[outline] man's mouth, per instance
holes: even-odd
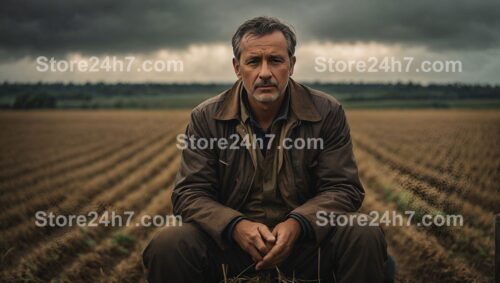
[[[265,85],[263,86],[258,86],[255,88],[260,89],[269,89],[277,87],[273,85]]]

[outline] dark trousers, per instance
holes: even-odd
[[[319,280],[318,271],[321,277],[321,282],[383,282],[385,265],[387,260],[386,244],[384,234],[380,227],[360,226],[337,226],[332,232],[319,246],[310,241],[297,241],[291,255],[278,267],[281,275],[289,279],[294,278],[304,280]],[[244,271],[241,277],[248,277],[256,274],[252,259],[248,254],[235,244],[231,245],[227,250],[221,250],[211,237],[194,224],[184,222],[182,226],[170,227],[165,228],[156,235],[143,252],[143,262],[147,272],[147,278],[150,283],[159,282],[221,282],[223,278],[222,265],[228,265],[227,276],[229,278],[239,275]],[[278,278],[277,268],[269,271],[267,276]]]

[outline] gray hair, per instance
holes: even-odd
[[[232,45],[234,57],[239,61],[241,53],[240,46],[242,38],[247,34],[258,36],[262,36],[270,34],[276,31],[281,31],[286,39],[288,48],[288,54],[291,58],[294,55],[296,43],[296,36],[292,29],[289,25],[282,23],[279,19],[271,17],[265,17],[261,16],[245,21],[243,24],[239,26],[236,32],[232,38]]]

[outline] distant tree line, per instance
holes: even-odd
[[[40,95],[30,94],[21,94],[16,96],[14,102],[12,105],[12,109],[45,109],[56,108],[57,102],[56,98],[51,95],[46,95],[38,94]]]
[[[72,105],[85,108],[100,108],[100,101],[116,98],[110,108],[127,107],[129,101],[137,102],[144,98],[165,97],[175,99],[182,96],[182,98],[197,97],[201,95],[213,96],[229,88],[231,84],[174,83],[170,84],[150,83],[135,84],[125,83],[26,83],[15,83],[3,82],[0,86],[0,108],[6,108],[25,109],[67,107],[64,105]],[[324,91],[335,96],[343,102],[398,101],[413,100],[432,101],[437,105],[441,105],[441,100],[500,100],[500,86],[494,85],[464,84],[460,83],[448,84],[432,84],[424,85],[410,82],[402,83],[331,83],[311,82],[304,85]]]

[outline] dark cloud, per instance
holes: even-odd
[[[335,3],[330,3],[318,10],[317,18],[325,18],[323,22],[316,21],[306,25],[311,35],[318,39],[324,38],[343,41],[370,40],[382,42],[418,44],[424,45],[434,49],[482,49],[498,47],[500,40],[500,1],[455,1],[451,0],[429,1],[404,1],[398,0],[384,1],[352,0]]]
[[[311,40],[343,42],[368,41],[422,45],[431,49],[458,50],[479,50],[500,46],[500,0],[477,1],[465,0],[416,1],[396,0],[383,1],[363,0],[333,1],[329,0],[317,1],[223,1],[179,0],[171,1],[149,0],[141,1],[95,0],[58,0],[3,0],[0,5],[0,59],[14,59],[29,55],[63,55],[69,52],[79,52],[90,54],[137,52],[146,52],[164,48],[182,48],[192,43],[229,42],[233,32],[242,21],[257,15],[277,16],[292,24],[298,32],[300,42]]]

